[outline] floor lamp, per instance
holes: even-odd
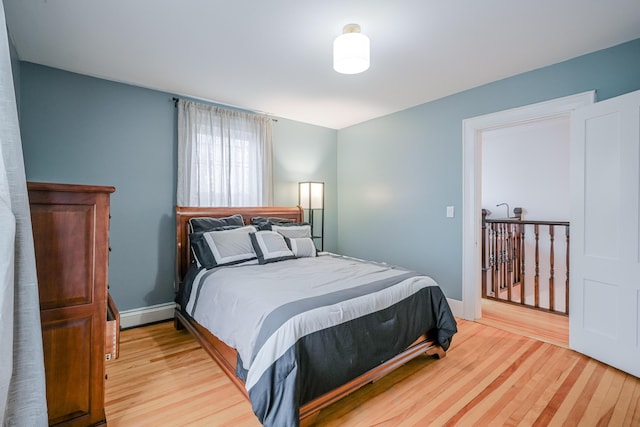
[[[307,182],[298,182],[298,204],[303,208],[305,217],[311,226],[312,240],[319,240],[320,246],[319,250],[323,252],[324,230],[324,182]],[[316,217],[316,213],[319,217],[319,221]],[[320,221],[320,226],[317,225]]]

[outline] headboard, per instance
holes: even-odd
[[[241,214],[246,224],[250,224],[253,217],[275,217],[292,219],[296,222],[302,222],[304,217],[303,211],[300,206],[294,207],[192,207],[176,206],[176,285],[178,290],[191,262],[191,254],[189,242],[189,230],[188,232],[189,219],[197,217],[208,217],[217,218],[229,216],[236,214]]]

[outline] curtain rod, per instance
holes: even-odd
[[[176,97],[172,97],[172,101],[174,102],[174,108],[176,108],[178,103],[180,100],[180,98]],[[277,122],[278,122],[278,119],[272,118],[271,119],[272,121]],[[238,107],[232,107],[235,108],[240,108]]]

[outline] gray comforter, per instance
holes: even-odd
[[[425,332],[435,333],[438,343],[446,350],[457,327],[443,293],[431,278],[392,266],[332,255],[313,258],[303,258],[262,265],[251,263],[202,271],[195,277],[185,311],[224,342],[238,351],[237,375],[244,380],[256,415],[265,426],[298,426],[301,405],[350,380],[398,354]]]

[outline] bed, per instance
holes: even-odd
[[[255,414],[264,426],[311,425],[322,409],[413,359],[424,355],[443,358],[456,331],[456,324],[442,291],[431,278],[394,266],[308,250],[302,208],[295,207],[209,208],[177,206],[176,211],[176,328],[187,328],[251,403]],[[218,249],[227,242],[245,238],[249,235],[254,252],[253,259],[240,256],[225,258]],[[232,225],[212,220],[215,227],[210,229],[206,218],[217,218]],[[204,228],[192,229],[194,224]]]

